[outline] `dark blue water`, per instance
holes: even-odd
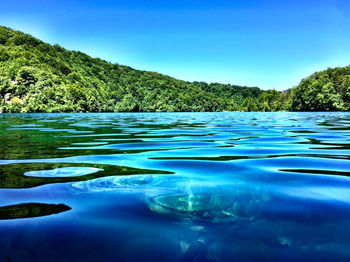
[[[350,113],[142,113],[134,114],[0,114],[0,261],[334,261],[350,261]]]

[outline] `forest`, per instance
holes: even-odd
[[[159,73],[139,70],[126,66],[107,62],[98,58],[93,58],[79,51],[69,51],[58,45],[51,45],[43,42],[36,38],[0,25],[0,112],[19,112],[23,113],[30,112],[208,112],[231,111],[350,111],[350,66],[342,68],[329,69],[325,71],[316,73],[301,81],[299,85],[286,91],[281,92],[274,90],[263,91],[257,87],[250,87],[227,84],[183,81]]]

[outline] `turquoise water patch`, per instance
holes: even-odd
[[[309,262],[350,261],[350,143],[350,112],[302,113],[230,113],[103,113],[89,114],[0,114],[0,261],[135,261],[210,262],[233,261],[256,262],[288,261]]]

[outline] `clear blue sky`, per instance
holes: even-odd
[[[14,0],[1,2],[1,3],[0,16],[0,24],[29,33],[49,43],[57,43],[68,49],[82,51],[94,57],[99,57],[112,62],[131,66],[140,69],[160,72],[184,80],[228,83],[260,87],[266,89],[284,90],[298,84],[301,79],[316,71],[330,67],[350,65],[350,0],[209,0],[174,0],[170,1],[114,0],[80,0],[76,1],[60,0]]]

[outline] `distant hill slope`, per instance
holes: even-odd
[[[158,73],[136,70],[129,67],[109,63],[100,59],[90,57],[83,53],[75,51],[69,51],[57,45],[52,46],[24,33],[0,26],[0,112],[116,112],[131,111],[135,112],[174,111],[213,111],[236,110],[253,110],[254,103],[263,92],[258,88],[251,88],[232,85],[214,84],[209,84],[202,82],[187,82],[175,79]]]
[[[350,66],[341,68],[330,69],[316,73],[305,79],[296,87],[283,92],[273,90],[263,91],[256,87],[249,87],[216,83],[208,84],[204,82],[189,82],[178,80],[168,76],[153,72],[136,70],[129,67],[110,63],[100,59],[91,57],[78,51],[69,51],[57,45],[50,45],[24,33],[0,26],[0,112],[135,112],[238,111],[350,111]]]
[[[345,67],[339,67],[315,73],[302,81],[296,88],[292,89],[292,101],[290,110],[297,111],[350,111],[350,66]]]

